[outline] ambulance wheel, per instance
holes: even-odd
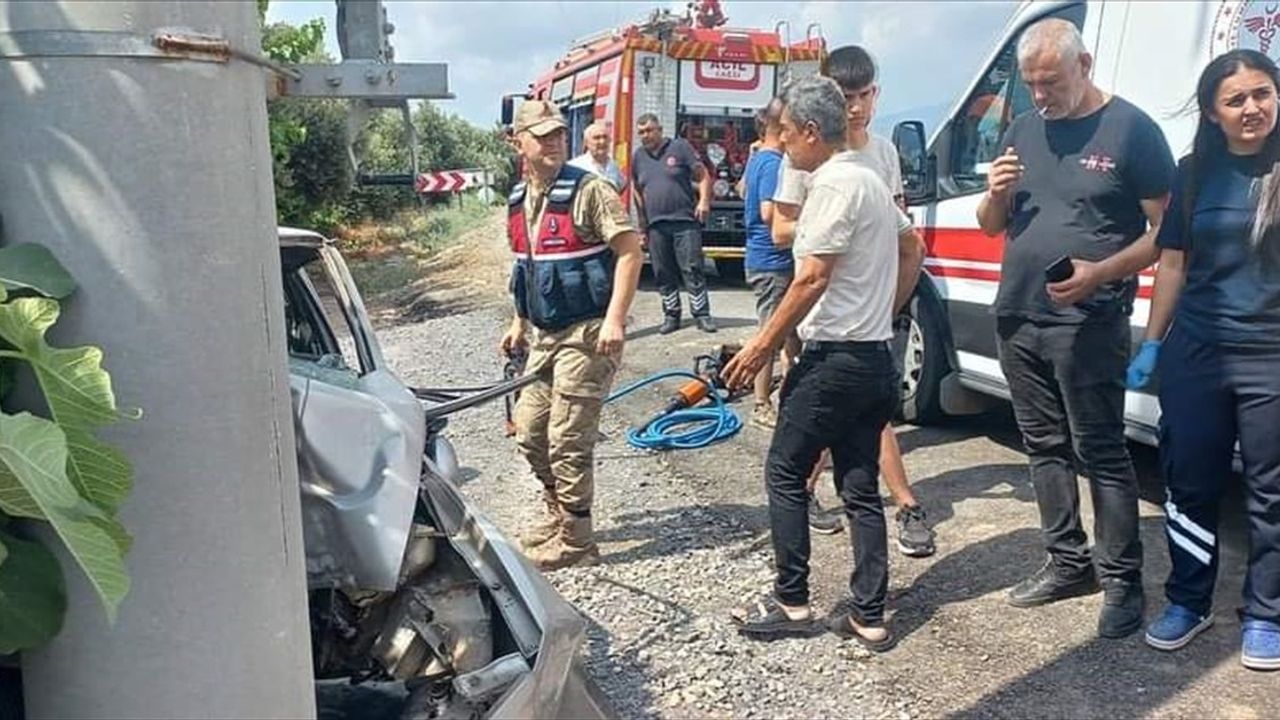
[[[932,292],[920,287],[901,314],[895,319],[893,344],[901,375],[901,400],[899,418],[904,421],[919,424],[927,424],[940,421],[944,416],[941,407],[941,384],[949,369],[946,347],[946,326],[940,301]],[[927,277],[921,277],[921,283],[929,282]]]

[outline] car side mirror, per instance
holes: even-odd
[[[899,156],[901,173],[907,202],[913,204],[929,200],[935,195],[936,173],[936,161],[928,152],[923,122],[914,120],[898,123],[893,130],[892,139]]]

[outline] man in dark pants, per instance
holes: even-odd
[[[1028,456],[1049,559],[1041,569],[1012,589],[1008,602],[1020,608],[1096,592],[1100,581],[1106,595],[1097,630],[1102,637],[1124,637],[1141,627],[1144,602],[1141,584],[1142,549],[1138,534],[1137,483],[1124,435],[1124,377],[1130,345],[1129,316],[1137,286],[1135,273],[1156,260],[1155,242],[1174,170],[1171,152],[1157,125],[1138,108],[1095,87],[1089,79],[1091,59],[1074,24],[1054,18],[1029,27],[1018,44],[1019,68],[1037,109],[1014,119],[1002,143],[1009,149],[991,165],[988,191],[977,209],[980,226],[987,235],[1007,234],[997,305],[1000,359]],[[1092,556],[1080,518],[1075,460],[1089,481],[1095,513],[1096,544]],[[1063,257],[1070,257],[1070,278],[1050,283],[1047,268]]]
[[[704,274],[701,228],[709,213],[712,188],[711,176],[690,144],[681,138],[670,139],[663,136],[662,127],[656,115],[647,112],[638,119],[637,130],[641,145],[633,155],[631,166],[634,194],[647,235],[647,244],[663,304],[664,320],[659,331],[664,335],[680,328],[681,306],[679,291],[681,284],[689,295],[691,313],[700,329],[709,333],[717,331],[710,314],[709,297]],[[698,195],[695,200],[693,185],[698,183]]]
[[[800,358],[784,382],[780,412],[766,462],[766,478],[777,579],[769,598],[733,613],[741,634],[757,638],[809,634],[815,629],[809,605],[808,577],[810,548],[807,480],[823,448],[831,448],[837,485],[851,529],[854,559],[849,609],[829,618],[829,629],[877,651],[888,649],[893,639],[883,621],[888,582],[888,547],[885,518],[878,488],[880,434],[898,402],[898,375],[889,347],[899,259],[898,209],[886,184],[845,147],[847,123],[844,96],[836,82],[823,76],[798,80],[785,91],[781,141],[794,166],[812,173],[804,210],[798,221],[793,248],[799,266],[793,282],[760,333],[743,347],[723,372],[730,387],[746,387],[794,328],[803,343]]]

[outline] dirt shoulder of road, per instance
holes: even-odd
[[[374,322],[380,326],[420,322],[427,319],[467,312],[482,306],[498,303],[505,297],[510,268],[510,253],[506,245],[505,208],[496,208],[473,226],[447,242],[445,247],[418,263],[419,278],[408,285],[366,299]]]

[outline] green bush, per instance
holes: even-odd
[[[403,211],[389,220],[340,229],[336,236],[342,251],[348,260],[352,274],[362,293],[370,297],[407,287],[422,276],[424,263],[433,254],[451,245],[462,235],[489,217],[494,209],[470,198],[462,207],[440,205],[426,210]]]

